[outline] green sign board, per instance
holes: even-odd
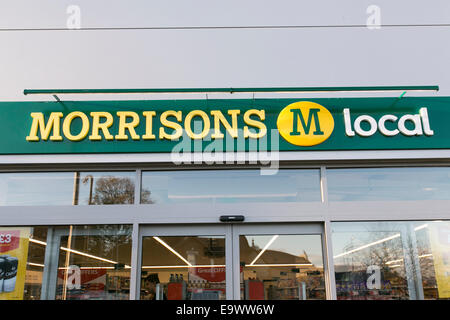
[[[41,154],[170,152],[182,149],[187,152],[208,151],[216,152],[269,150],[292,151],[315,150],[380,150],[409,149],[450,149],[450,97],[405,97],[401,98],[332,98],[310,99],[249,99],[191,100],[103,101],[21,102],[0,102],[0,154]]]

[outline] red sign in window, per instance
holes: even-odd
[[[3,230],[1,231],[0,232],[0,253],[2,253],[14,250],[18,248],[19,248],[20,240],[20,230]]]

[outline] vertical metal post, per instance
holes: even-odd
[[[226,226],[226,236],[225,234],[226,242],[226,289],[226,300],[240,300],[240,279],[239,246],[239,239],[237,233],[235,235],[235,228],[233,224],[229,224],[231,225]]]
[[[140,277],[141,273],[140,266],[140,240],[139,223],[134,223],[132,233],[132,249],[131,262],[130,281],[130,285],[129,300],[136,300],[140,298]],[[141,186],[141,176],[142,172],[139,168],[136,172],[135,186],[134,195],[134,205],[137,206],[140,204]]]
[[[135,205],[139,205],[141,201],[141,187],[142,175],[142,171],[139,169],[137,169],[136,172],[136,177],[134,195],[134,203]]]
[[[326,169],[323,165],[320,169],[320,177],[321,195],[321,199],[323,204],[327,206],[328,206],[328,189],[327,180]]]
[[[47,233],[47,238],[45,252],[44,262],[43,277],[41,291],[41,300],[54,300],[56,296],[57,280],[58,262],[60,242],[60,235],[55,233],[54,227],[49,227]]]
[[[417,243],[416,232],[411,222],[408,222],[408,229],[410,250],[409,251],[411,255],[413,271],[415,280],[416,295],[416,299],[420,300],[424,300],[424,293],[422,281],[422,277],[418,251],[417,247]]]
[[[130,281],[130,285],[129,300],[135,300],[139,299],[140,295],[138,294],[140,291],[140,267],[139,269],[140,261],[140,244],[139,227],[139,223],[134,223],[132,233],[132,247],[131,262]]]
[[[88,204],[91,205],[92,203],[93,187],[93,181],[94,179],[92,175],[87,176],[90,178],[90,182],[89,197]]]
[[[403,225],[400,229],[402,248],[404,259],[404,265],[406,274],[408,290],[409,294],[410,300],[417,300],[418,298],[415,282],[415,277],[414,266],[411,258],[410,245],[408,239],[408,227]]]
[[[336,300],[337,298],[335,275],[334,264],[333,252],[332,247],[332,242],[331,223],[327,213],[327,215],[324,220],[324,231],[323,233],[324,237],[322,241],[324,261],[324,273],[325,277],[326,297],[327,300]],[[322,202],[324,206],[328,207],[328,187],[327,182],[326,167],[322,166],[320,169],[320,178],[321,192]]]
[[[322,242],[325,247],[323,251],[325,252],[324,259],[324,263],[326,267],[324,271],[326,271],[325,274],[326,300],[336,300],[337,298],[336,285],[335,274],[333,253],[332,246],[332,241],[331,224],[329,220],[326,220],[324,224],[324,230],[325,238],[323,242]]]
[[[64,271],[63,293],[63,300],[66,300],[67,295],[67,291],[68,283],[67,284],[68,278],[69,269],[70,259],[71,247],[72,237],[73,227],[71,224],[69,227],[69,231],[67,247],[65,263],[64,266],[65,266]]]
[[[72,204],[74,205],[78,205],[79,199],[79,191],[80,175],[80,171],[79,173],[78,171],[74,173],[74,181],[73,196],[73,200]]]
[[[64,274],[64,279],[63,286],[62,299],[66,301],[67,288],[67,284],[69,268],[70,258],[70,251],[71,247],[72,235],[73,226],[71,225],[70,224],[69,229],[68,241],[67,248],[70,249],[66,251],[66,257],[64,267],[65,265]],[[73,205],[78,205],[79,201],[79,197],[80,177],[80,172],[76,171],[75,170],[74,174],[73,201],[72,202]]]

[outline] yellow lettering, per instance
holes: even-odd
[[[89,119],[84,113],[76,111],[68,114],[65,118],[63,124],[63,132],[66,138],[72,141],[79,141],[85,138],[88,134],[90,125],[89,124]],[[82,121],[82,127],[80,133],[77,135],[73,136],[70,129],[73,119],[77,117],[79,117]]]
[[[29,135],[25,137],[27,141],[38,141],[43,140],[62,141],[64,136],[70,141],[80,141],[87,137],[90,130],[90,122],[89,115],[92,119],[92,129],[88,139],[93,141],[110,140],[138,140],[142,139],[135,131],[141,121],[138,113],[131,111],[116,111],[119,123],[117,135],[112,135],[110,131],[115,121],[113,113],[107,112],[93,112],[88,115],[79,111],[70,112],[65,118],[62,112],[52,112],[46,120],[43,113],[39,112],[31,113],[32,122]],[[232,138],[237,139],[239,135],[239,126],[238,122],[241,109],[227,110],[227,116],[221,110],[212,110],[209,114],[202,110],[191,110],[184,119],[184,124],[182,111],[169,110],[162,113],[160,117],[159,140],[178,140],[183,134],[183,130],[186,130],[186,134],[192,139],[198,140],[207,137],[213,124],[214,129],[210,137],[214,139],[223,139],[226,131]],[[244,125],[243,130],[244,138],[260,139],[267,134],[267,128],[264,122],[265,118],[265,110],[250,109],[243,114]],[[142,136],[143,140],[157,140],[153,126],[157,111],[143,111],[141,116],[145,116],[145,132]],[[72,122],[79,117],[81,121],[81,128],[79,133],[74,135],[71,131]],[[198,128],[194,125],[201,124]]]
[[[203,111],[199,110],[195,110],[193,111],[192,111],[186,116],[185,121],[185,129],[188,136],[192,139],[202,139],[207,136],[208,133],[210,129],[210,121],[208,115]],[[201,133],[197,134],[192,131],[191,125],[192,119],[197,116],[198,116],[202,118],[203,122],[203,129]]]
[[[38,129],[40,129],[40,135],[42,140],[47,140],[53,128],[53,133],[49,140],[56,141],[62,141],[63,139],[60,133],[60,119],[64,114],[60,112],[52,112],[49,117],[47,124],[46,125],[44,121],[44,117],[43,113],[37,112],[39,113],[32,113],[30,114],[33,120],[32,123],[29,135],[26,138],[27,141],[39,141],[38,133]]]
[[[232,125],[230,125],[221,111],[217,111],[213,110],[215,111],[211,111],[211,115],[215,116],[214,117],[214,133],[210,137],[214,139],[223,138],[224,136],[220,129],[220,123],[222,123],[228,132],[233,138],[237,138],[238,136],[238,128],[237,117],[240,113],[240,110],[228,110],[228,114],[231,115],[232,119]]]
[[[140,139],[139,135],[137,135],[134,129],[139,123],[140,119],[138,114],[134,112],[130,111],[118,111],[117,114],[119,117],[119,128],[118,133],[115,137],[116,140],[128,140],[128,135],[125,134],[125,132],[126,128],[129,132],[133,140],[138,140]],[[133,121],[129,122],[126,122],[127,117],[131,117]]]
[[[164,127],[160,127],[159,134],[159,139],[175,140],[181,137],[183,131],[181,125],[175,122],[169,121],[168,122],[167,117],[172,116],[174,116],[179,123],[182,119],[182,112],[180,111],[176,111],[170,110],[162,113],[160,119],[161,124],[166,127],[171,128],[175,130],[175,132],[171,134],[166,133],[164,129]]]
[[[142,113],[146,118],[146,133],[141,137],[145,140],[153,140],[156,138],[152,131],[153,126],[153,116],[157,115],[155,111],[146,111]]]
[[[257,115],[263,122],[265,119],[265,112],[266,111],[262,110],[251,109],[251,110],[246,111],[244,115],[244,121],[247,125],[255,127],[259,129],[259,133],[253,133],[249,130],[248,126],[244,126],[244,137],[247,138],[251,138],[256,139],[264,137],[266,135],[267,131],[266,125],[264,123],[250,118],[251,115]]]
[[[98,141],[102,140],[102,138],[99,134],[99,130],[102,130],[104,136],[106,140],[112,140],[114,139],[113,135],[111,135],[108,129],[113,123],[113,119],[112,115],[108,112],[91,112],[90,115],[93,119],[92,120],[92,132],[90,136],[89,135],[89,140]],[[100,118],[106,118],[106,122],[100,123]]]

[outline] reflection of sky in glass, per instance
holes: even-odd
[[[73,205],[75,172],[29,172],[27,173],[0,173],[0,206],[16,206],[39,205]],[[111,176],[123,178],[130,178],[134,184],[135,178],[135,172],[80,172],[79,197],[79,205],[88,204],[90,185],[89,180],[86,184],[82,182],[83,178],[90,174],[94,177],[93,190],[95,190],[95,183],[100,177]]]
[[[450,200],[450,167],[431,167],[429,168],[375,168],[353,169],[331,169],[327,170],[327,178],[329,201],[354,201],[387,200],[418,200],[437,199]]]
[[[177,171],[155,172],[143,172],[142,181],[142,188],[151,191],[150,199],[155,203],[200,202],[238,202],[242,201],[259,202],[282,202],[321,201],[319,170],[279,170],[278,174],[263,176],[259,170],[206,170],[204,171]]]
[[[309,260],[314,266],[319,267],[323,266],[322,250],[321,235],[279,235],[270,245],[267,249],[287,253],[296,256],[302,256],[306,253]],[[262,250],[271,240],[274,235],[245,235],[250,247],[254,241],[254,245],[258,247]],[[258,261],[254,262],[258,264]]]
[[[447,226],[450,230],[450,225],[448,222],[434,221],[424,221],[396,222],[338,222],[332,223],[332,244],[336,267],[352,262],[352,258],[357,258],[363,254],[373,251],[377,251],[383,246],[387,249],[384,263],[396,261],[400,263],[404,260],[404,254],[402,244],[402,235],[401,230],[408,232],[414,231],[419,259],[423,256],[429,256],[431,252],[429,236],[429,227],[436,225]],[[408,240],[411,241],[409,235]]]
[[[6,206],[35,205],[71,205],[73,200],[74,172],[48,172],[46,173],[4,173],[0,174],[0,205]]]
[[[372,243],[393,237],[400,234],[398,224],[395,225],[388,222],[335,222],[332,225],[333,255],[337,256],[354,249],[369,245]],[[381,242],[383,244],[388,244],[391,242],[399,239],[399,237],[395,237],[394,239]],[[374,246],[369,246],[368,249],[372,248]]]

